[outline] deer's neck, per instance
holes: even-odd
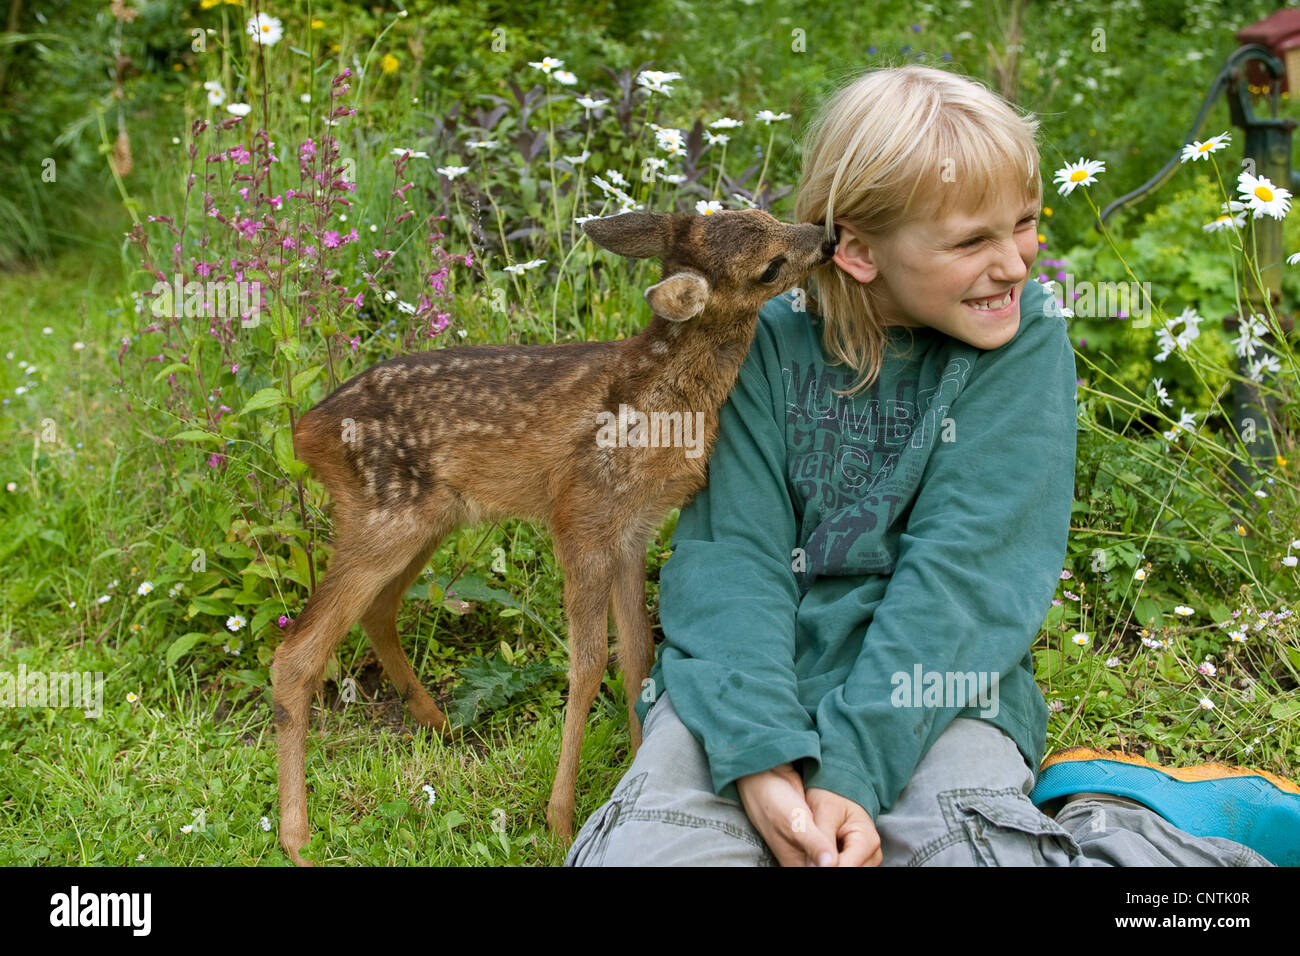
[[[642,333],[631,340],[643,360],[638,364],[648,372],[637,384],[638,397],[648,403],[669,402],[683,408],[715,413],[724,401],[738,377],[739,369],[752,341],[758,319],[757,311],[745,313],[706,313],[685,322],[672,322],[656,315]]]

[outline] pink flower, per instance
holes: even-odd
[[[1072,573],[1068,570],[1062,570],[1059,577],[1060,580],[1068,580],[1072,578]]]
[[[235,165],[247,165],[250,161],[250,153],[241,145],[236,145],[229,150],[227,154],[229,158],[234,160]]]
[[[1080,600],[1079,596],[1067,590],[1063,591],[1064,597],[1073,601],[1078,601]]]
[[[340,245],[339,235],[336,231],[328,230],[324,234],[324,243],[327,248],[336,248]]]

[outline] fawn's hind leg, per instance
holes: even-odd
[[[299,852],[309,837],[305,791],[305,748],[310,705],[322,671],[335,646],[388,583],[404,570],[428,544],[428,535],[400,526],[349,528],[339,536],[331,566],[276,651],[273,671],[274,711],[277,739],[281,845],[296,864],[306,865]]]
[[[565,841],[571,841],[577,771],[586,719],[600,687],[608,661],[608,642],[607,625],[614,565],[613,555],[602,551],[592,551],[589,543],[586,548],[574,547],[557,535],[555,552],[565,572],[564,601],[569,627],[570,666],[568,699],[566,707],[560,759],[547,810],[548,827]]]
[[[382,663],[386,674],[393,681],[413,718],[424,727],[441,732],[448,723],[446,715],[434,702],[415,674],[403,649],[396,627],[397,614],[406,591],[424,567],[441,538],[440,533],[395,577],[382,590],[362,617],[362,623]]]
[[[653,661],[653,634],[645,601],[645,566],[644,547],[639,545],[620,556],[614,575],[612,605],[618,639],[617,650],[623,675],[633,756],[641,744],[642,727],[635,713],[635,705],[650,672]]]

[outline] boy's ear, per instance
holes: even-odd
[[[707,281],[701,274],[690,271],[680,271],[668,277],[645,291],[645,297],[655,313],[671,321],[682,322],[690,319],[702,312],[707,302],[710,289]]]
[[[837,266],[861,283],[870,283],[880,274],[869,244],[848,225],[837,223],[839,231],[839,243],[832,260]]]

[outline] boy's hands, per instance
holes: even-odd
[[[817,788],[809,788],[804,795],[811,810],[817,829],[824,833],[831,842],[839,847],[837,866],[879,866],[882,861],[881,840],[871,818],[859,804],[831,791]]]
[[[879,865],[881,859],[880,840],[873,823],[861,806],[833,792],[816,788],[805,791],[801,777],[792,764],[787,763],[770,770],[740,778],[736,782],[741,801],[747,815],[782,866],[846,866]]]

